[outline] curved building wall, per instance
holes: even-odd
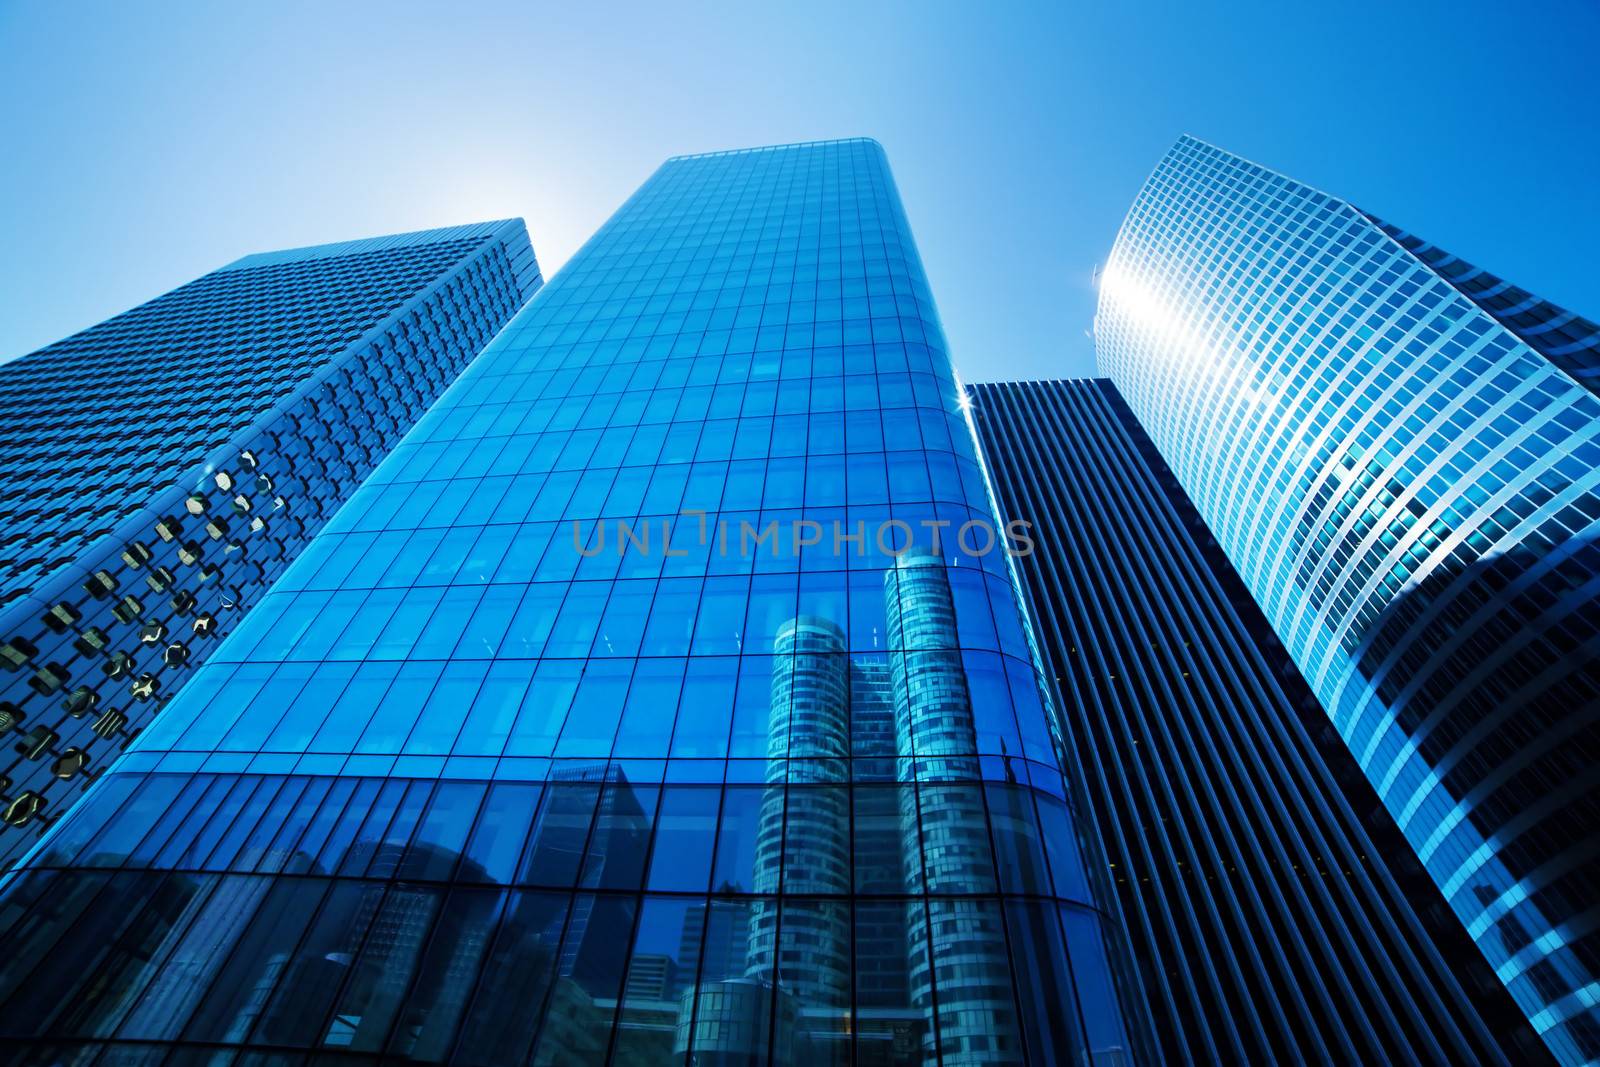
[[[1004,556],[963,550],[959,527],[994,517],[922,269],[880,147],[857,140],[670,160],[561,271],[408,436],[122,762],[33,855],[0,904],[0,1041],[84,1062],[109,1045],[269,1048],[280,1063],[379,1057],[465,1064],[1120,1064],[1129,1060],[1061,769],[1062,752]],[[944,529],[943,552],[895,559],[895,552]]]
[[[1600,400],[1354,207],[1189,137],[1165,157],[1131,208],[1103,276],[1096,330],[1099,359],[1207,522],[1437,884],[1546,1043],[1566,1064],[1600,1060],[1600,897],[1595,874],[1600,835],[1600,582],[1592,547],[1600,521]]]

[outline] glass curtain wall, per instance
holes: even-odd
[[[428,414],[75,816],[48,838],[0,900],[0,1038],[60,1062],[192,1062],[173,1047],[270,1050],[275,1063],[390,1057],[469,1064],[1115,1064],[1129,1061],[1055,726],[922,268],[880,147],[858,139],[671,159],[619,210]]]

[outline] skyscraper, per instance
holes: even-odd
[[[1369,218],[1454,288],[1534,350],[1546,356],[1592,392],[1600,392],[1600,324],[1534,294],[1369,214]]]
[[[0,866],[15,860],[154,716],[416,419],[540,285],[539,271],[521,221],[510,220],[247,256],[148,303],[0,368],[0,733],[9,740],[0,770]]]
[[[1099,358],[1231,561],[1455,913],[1556,1056],[1568,1065],[1600,1060],[1600,701],[1600,400],[1583,383],[1587,326],[1576,316],[1493,285],[1354,206],[1187,137],[1161,162],[1132,207],[1103,275],[1096,333]]]
[[[1129,1050],[1061,770],[1063,752],[1006,560],[992,538],[997,524],[922,269],[880,147],[852,140],[674,158],[662,167],[528,305],[386,459],[75,814],[53,832],[0,899],[0,1040],[39,1055],[117,1043],[319,1050],[319,1063],[378,1052],[453,1063],[1122,1064]],[[189,997],[157,1013],[140,1007],[179,962]]]
[[[1109,381],[1097,379],[972,386],[973,414],[1002,513],[1031,520],[1036,550],[1016,563],[1034,609],[1041,649],[1063,693],[1063,712],[1099,825],[1164,1062],[1537,1063],[1548,1058],[1531,1028],[1441,898],[1168,470]]]

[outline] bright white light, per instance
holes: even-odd
[[[1110,318],[1121,319],[1151,351],[1186,370],[1201,369],[1215,370],[1218,362],[1216,354],[1183,314],[1182,309],[1165,294],[1149,286],[1119,263],[1113,263],[1100,275],[1101,313]]]

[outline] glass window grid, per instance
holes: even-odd
[[[563,890],[516,890],[550,904],[554,979],[519,1002],[516,1059],[567,1052],[621,1061],[665,1015],[635,1005],[626,936],[598,941],[589,930],[645,930],[649,916],[702,908],[700,954],[725,948],[731,921],[743,964],[703,973],[671,1012],[681,1041],[709,1049],[724,1038],[771,1046],[795,1032],[831,1062],[1065,1062],[1089,1047],[1113,1055],[1125,1044],[1061,780],[1060,743],[1004,558],[949,547],[940,557],[810,550],[729,560],[698,544],[687,556],[577,552],[566,526],[596,538],[595,520],[671,516],[680,533],[707,519],[948,522],[947,545],[962,522],[995,519],[926,287],[880,148],[860,141],[670,161],[596,236],[441,399],[103,786],[132,775],[307,776],[349,810],[401,834],[426,815],[417,788],[601,790],[600,805],[626,780],[635,800],[612,811],[619,842],[645,823],[690,827],[709,818],[678,800],[760,796],[750,892],[724,895],[675,869],[631,864],[597,840],[540,854],[539,870],[580,872]],[[312,818],[302,833],[323,835],[317,862],[341,883],[364,883],[385,847],[351,858],[351,842],[379,833]],[[269,838],[259,823],[185,849],[182,862],[220,868]],[[272,1031],[266,1021],[233,1031],[192,1021],[184,1039],[295,1045],[311,1030]],[[894,837],[848,818],[856,790],[893,798]],[[292,906],[294,878],[280,873],[259,907]],[[627,890],[580,884],[596,868],[630,872]],[[673,829],[671,855],[686,864],[706,838]],[[280,810],[256,785],[238,823]],[[894,856],[889,874],[856,884],[853,871]],[[1042,805],[1054,814],[1025,832],[1016,813]],[[852,708],[844,731],[832,720],[844,685]],[[52,871],[75,886],[96,867]],[[994,837],[1014,832],[1048,834],[1048,844]],[[355,1024],[351,1047],[384,1042]],[[992,818],[992,795],[1019,799]],[[418,904],[436,930],[442,909]]]
[[[1527,571],[1507,593],[1541,609],[1537,626],[1476,651],[1477,672],[1429,676],[1449,660],[1473,663],[1471,645],[1451,644],[1433,660],[1403,640],[1375,650],[1372,636],[1391,605],[1430,575],[1470,574],[1507,552],[1567,554],[1595,539],[1600,410],[1570,359],[1535,351],[1381,223],[1353,207],[1187,137],[1168,155],[1130,213],[1107,268],[1096,332],[1100,357],[1203,514],[1453,905],[1556,1053],[1577,1063],[1600,1047],[1594,946],[1559,933],[1578,903],[1554,886],[1567,878],[1557,827],[1530,776],[1567,774],[1526,731],[1538,717],[1544,736],[1584,747],[1582,663],[1597,659],[1593,592],[1552,560]],[[1552,690],[1543,712],[1498,688],[1486,665],[1505,663],[1540,632],[1576,657],[1578,689]],[[1386,674],[1419,678],[1412,706],[1437,709],[1423,720],[1378,693]],[[1471,733],[1458,726],[1476,691],[1504,693],[1503,709]],[[1493,610],[1478,607],[1473,625],[1488,626]]]

